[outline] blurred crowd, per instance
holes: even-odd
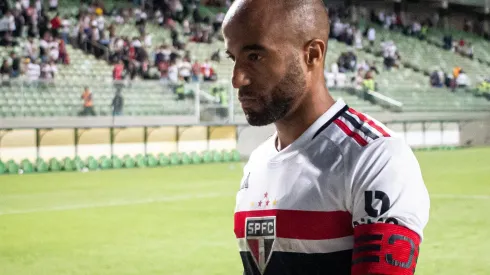
[[[18,39],[20,38],[27,37],[20,53],[11,50],[8,56],[2,60],[0,71],[3,84],[8,84],[9,79],[24,76],[29,80],[48,79],[46,80],[54,79],[58,71],[57,66],[61,64],[69,64],[70,60],[66,48],[66,42],[60,34],[66,29],[66,20],[61,19],[58,14],[51,18],[48,15],[47,10],[51,11],[55,13],[58,7],[58,0],[50,0],[48,7],[43,6],[40,0],[31,1],[27,0],[17,1],[12,7],[6,6],[4,2],[0,8],[1,15],[0,20],[0,45],[6,47],[12,48],[20,45]]]
[[[203,43],[211,43],[219,38],[221,26],[225,13],[217,13],[214,18],[202,17],[198,11],[199,1],[189,0],[168,0],[159,2],[152,10],[141,8],[123,8],[110,11],[105,11],[103,6],[95,2],[79,15],[77,24],[75,25],[76,41],[80,48],[99,57],[106,54],[109,61],[113,66],[113,76],[115,80],[132,79],[139,77],[146,79],[159,79],[164,82],[176,83],[180,80],[188,82],[201,80],[206,81],[213,81],[217,79],[217,74],[210,61],[219,61],[219,53],[211,55],[205,60],[196,60],[187,48],[188,42]],[[147,31],[149,24],[154,28],[160,28],[170,34],[170,40],[162,44],[155,45],[153,35]],[[138,31],[138,35],[131,37],[118,35],[117,26],[133,26]],[[222,1],[210,2],[215,5]]]

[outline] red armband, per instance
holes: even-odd
[[[352,263],[352,275],[378,274],[393,275],[391,274],[402,275],[410,275],[414,274],[419,253],[420,236],[413,231],[400,225],[375,223],[357,226],[354,230],[354,245]]]

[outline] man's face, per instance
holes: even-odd
[[[270,124],[282,119],[288,115],[297,99],[303,94],[306,88],[305,74],[301,66],[299,54],[294,49],[286,40],[268,29],[264,25],[249,23],[255,21],[248,20],[247,23],[230,21],[225,24],[223,32],[228,55],[234,62],[233,76],[232,80],[234,88],[238,89],[238,97],[247,120],[250,125],[257,126],[262,126]]]

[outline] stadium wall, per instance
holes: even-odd
[[[90,156],[97,157],[115,155],[122,157],[126,155],[135,156],[139,154],[153,154],[177,152],[200,152],[206,150],[229,150],[237,148],[237,126],[193,126],[181,127],[168,127],[147,127],[113,128],[71,129],[51,129],[47,130],[25,129],[0,130],[0,159],[5,161],[11,159],[17,162],[26,159],[34,161],[39,157],[44,159],[72,157],[79,156],[84,159]]]
[[[486,120],[478,121],[472,121],[465,123],[461,123],[461,141],[463,145],[470,146],[490,146],[490,116]]]
[[[242,125],[205,125],[183,126],[141,127],[114,127],[61,129],[20,129],[0,130],[0,159],[6,161],[11,159],[17,162],[26,159],[33,161],[39,157],[44,159],[80,156],[82,158],[116,155],[120,157],[126,155],[170,153],[175,152],[200,152],[206,150],[224,150],[237,149],[243,157],[248,157],[256,147],[274,133],[274,126],[256,127]],[[471,146],[490,145],[490,118],[482,120],[454,121],[419,121],[396,121],[384,122],[388,127],[403,137],[412,148],[419,148],[446,146]]]

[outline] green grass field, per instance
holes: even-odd
[[[242,164],[237,163],[146,169],[118,170],[100,172],[44,174],[0,177],[0,275],[59,275],[186,274],[240,274],[241,267],[233,232],[233,215],[235,196],[242,170]],[[431,217],[425,232],[425,240],[422,245],[417,274],[428,275],[455,275],[490,274],[490,168],[490,148],[417,153],[431,197]]]

